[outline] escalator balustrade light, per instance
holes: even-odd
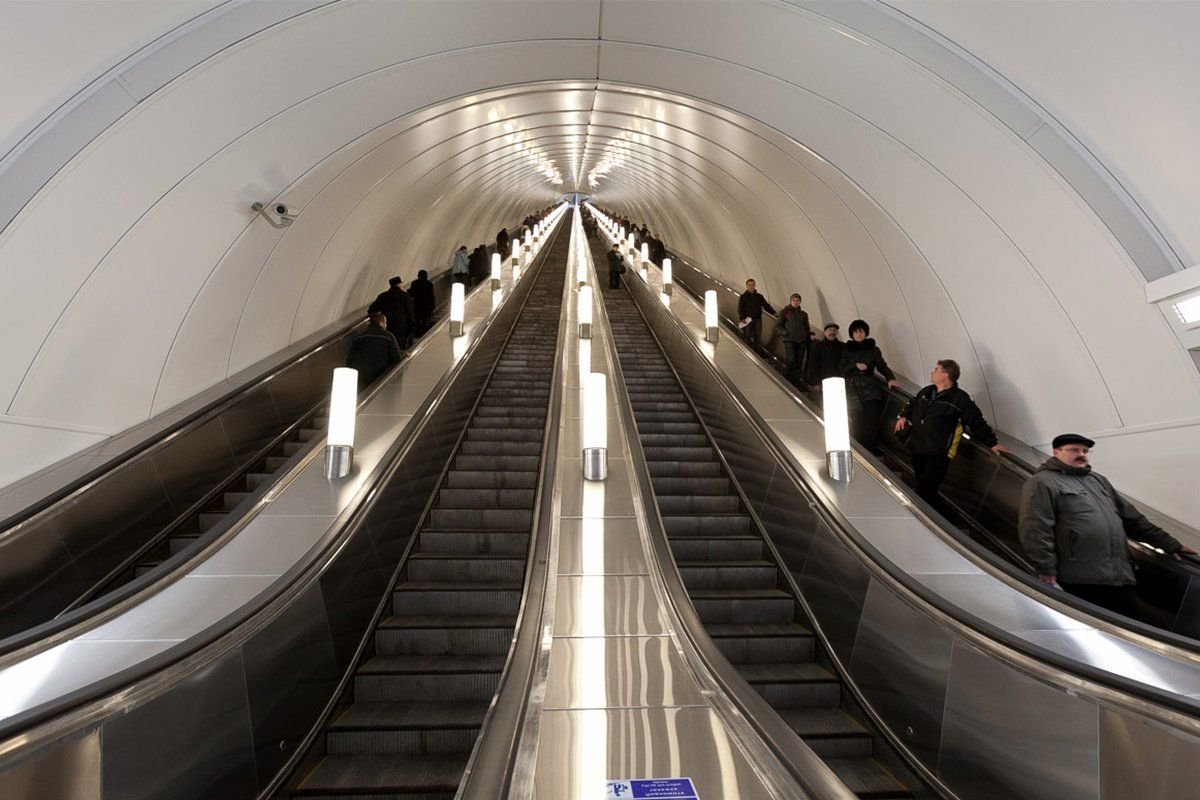
[[[464,329],[465,295],[465,284],[455,282],[451,288],[450,315],[449,328],[450,336],[455,337],[463,335]]]
[[[523,249],[526,251],[530,251],[532,244],[532,231],[527,229],[525,233]]]
[[[640,254],[641,260],[643,264],[650,262],[649,254],[648,243],[642,243],[640,247]]]
[[[618,229],[618,239],[621,241],[625,241],[627,237],[626,236],[626,230],[623,226]]]
[[[592,332],[593,310],[593,290],[591,286],[585,284],[579,290],[577,298],[577,307],[579,327],[578,334],[580,339],[590,339]]]
[[[711,343],[717,343],[719,336],[717,300],[717,295],[716,290],[705,290],[705,340]]]
[[[342,478],[349,474],[352,467],[358,390],[358,373],[356,369],[342,367],[334,369],[332,382],[329,413],[329,430],[325,452],[324,473],[327,479]]]
[[[514,266],[519,265],[520,253],[520,240],[513,240],[511,248],[511,258]]]
[[[497,253],[493,253],[491,260],[491,289],[494,291],[500,289],[501,279],[501,256]]]
[[[607,479],[607,383],[605,373],[588,373],[583,390],[582,451],[583,476],[585,480],[600,481]]]
[[[668,257],[663,258],[662,270],[663,292],[668,295],[671,295],[673,291],[673,269],[672,260]]]
[[[839,376],[822,380],[822,397],[824,410],[825,444],[829,477],[836,481],[850,481],[853,473],[853,462],[851,450],[845,380]]]
[[[520,279],[521,277],[521,266],[519,260],[515,260],[512,266],[512,280],[515,285]]]
[[[588,277],[588,264],[585,256],[581,253],[577,261],[577,281],[578,285],[582,286],[587,283]]]

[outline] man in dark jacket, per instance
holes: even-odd
[[[496,251],[500,254],[502,259],[510,256],[510,237],[506,228],[502,228],[498,233],[496,237]]]
[[[823,330],[823,338],[811,344],[809,348],[808,359],[808,375],[810,384],[818,385],[826,378],[839,376],[842,354],[846,345],[838,337],[840,326],[835,323],[827,323]]]
[[[490,275],[490,270],[489,255],[486,246],[482,244],[475,248],[471,253],[468,260],[468,269],[470,277],[469,282],[473,284],[485,279]]]
[[[1062,434],[1052,440],[1053,455],[1026,481],[1021,494],[1018,536],[1042,583],[1066,590],[1086,601],[1135,619],[1139,618],[1134,573],[1129,561],[1126,539],[1140,540],[1179,558],[1179,553],[1196,553],[1150,521],[1116,492],[1108,480],[1091,469],[1088,455],[1096,442],[1078,434]]]
[[[964,429],[977,441],[990,448],[996,454],[1009,452],[1008,448],[998,443],[995,434],[970,396],[956,385],[961,372],[959,365],[951,359],[938,360],[930,376],[932,384],[920,390],[900,413],[894,429],[897,434],[907,430],[906,443],[914,466],[917,494],[935,507],[939,507],[939,488],[947,473],[951,460],[955,455]]]
[[[610,289],[619,289],[621,286],[621,274],[625,272],[626,268],[619,244],[615,243],[607,254],[608,270],[610,285]]]
[[[415,336],[421,336],[431,327],[435,304],[434,284],[428,279],[428,271],[423,269],[418,272],[418,278],[411,283],[408,292],[412,300],[414,315]]]
[[[790,382],[797,384],[801,380],[803,364],[808,351],[811,333],[808,314],[801,308],[802,296],[794,292],[790,298],[789,305],[783,308],[777,319],[777,331],[782,337],[785,345],[786,367],[785,375]]]
[[[358,387],[360,392],[393,365],[401,361],[402,356],[395,337],[386,330],[387,318],[383,313],[375,312],[370,315],[370,322],[366,330],[353,339],[347,359],[346,366],[358,370]]]
[[[877,453],[877,444],[886,398],[883,385],[877,377],[876,372],[885,379],[889,387],[895,388],[899,386],[894,374],[885,361],[881,351],[873,338],[869,338],[870,328],[866,321],[857,318],[849,326],[850,339],[845,343],[840,365],[840,372],[846,380],[846,390],[853,437],[872,453]]]
[[[756,283],[754,279],[748,279],[745,284],[747,290],[739,296],[738,309],[738,314],[745,340],[751,347],[756,349],[760,345],[762,324],[762,316],[764,311],[774,314],[776,310],[756,290]]]
[[[401,277],[394,277],[389,280],[390,288],[378,296],[368,309],[369,313],[383,313],[386,318],[387,331],[393,335],[401,349],[406,348],[412,329],[414,318],[412,299],[402,288],[403,283]]]

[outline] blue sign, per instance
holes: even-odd
[[[607,800],[700,800],[690,778],[683,778],[647,779],[632,779],[607,781]]]

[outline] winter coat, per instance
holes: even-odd
[[[421,318],[426,318],[432,316],[436,304],[435,302],[434,285],[430,280],[418,278],[412,281],[408,291],[412,300],[415,316]]]
[[[825,378],[841,376],[841,360],[846,343],[837,339],[831,340],[822,338],[811,344],[809,352],[809,374],[811,383],[818,383]]]
[[[877,371],[888,380],[895,380],[895,375],[886,363],[873,338],[867,338],[860,342],[851,339],[845,343],[840,360],[839,369],[847,384],[847,397],[850,402],[866,403],[883,401],[885,397],[884,386],[875,375]],[[859,363],[865,364],[867,368],[864,372],[856,368]]]
[[[452,261],[452,266],[451,270],[453,275],[467,275],[469,272],[469,255],[465,252],[460,250],[455,252]]]
[[[996,436],[979,409],[968,394],[955,385],[941,392],[936,392],[936,386],[930,385],[920,390],[899,414],[910,422],[906,432],[906,445],[910,452],[920,455],[938,455],[954,457],[963,431],[967,430],[973,439],[990,448],[997,443]]]
[[[780,311],[777,319],[776,328],[785,341],[796,343],[807,343],[810,339],[810,326],[808,314],[802,308],[794,307],[789,304]]]
[[[608,270],[610,274],[617,274],[624,273],[626,269],[623,256],[618,251],[609,250],[607,254]]]
[[[774,314],[775,310],[766,300],[764,296],[756,292],[746,291],[739,296],[738,309],[738,319],[760,319],[764,311]]]
[[[371,383],[392,365],[400,362],[401,354],[396,338],[387,331],[371,325],[368,329],[354,338],[347,357],[346,366],[359,371],[359,389]]]
[[[369,313],[383,313],[387,319],[387,331],[396,337],[397,341],[404,341],[408,335],[415,317],[412,299],[407,292],[398,287],[392,287],[380,294],[368,309]]]
[[[496,241],[497,252],[500,252],[502,258],[506,257],[510,255],[510,238],[506,229],[503,229],[497,234]]]
[[[1054,575],[1061,583],[1127,585],[1136,583],[1127,550],[1127,538],[1145,542],[1168,553],[1177,553],[1182,547],[1180,542],[1147,519],[1134,506],[1119,495],[1108,480],[1090,469],[1073,467],[1051,457],[1025,483],[1022,491],[1019,516],[1019,535],[1022,544],[1038,575]]]

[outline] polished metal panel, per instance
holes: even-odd
[[[635,517],[596,519],[562,518],[560,522],[558,544],[559,548],[558,571],[559,575],[642,574],[647,573],[647,565]]]
[[[868,571],[861,563],[824,524],[820,523],[799,577],[799,585],[824,631],[833,650],[844,663],[848,663],[852,656],[863,605],[871,579]],[[795,572],[801,566],[788,564],[788,568]]]
[[[359,419],[373,415],[412,415],[428,396],[434,384],[417,383],[406,380],[393,380],[381,388],[359,412]]]
[[[826,452],[826,470],[831,480],[842,482],[852,481],[854,474],[853,460],[851,451],[845,450]]]
[[[309,516],[335,516],[348,506],[362,488],[370,474],[361,465],[344,478],[331,481],[325,477],[322,462],[318,459],[312,459],[289,484],[260,511],[260,515]]]
[[[926,573],[915,576],[917,580],[964,611],[1010,631],[1089,629],[1088,623],[1061,613],[1041,603],[1036,599],[1005,585],[998,585],[982,572],[972,574],[952,573]]]
[[[1032,800],[1066,800],[1096,798],[1099,793],[1098,710],[1094,704],[1024,675],[965,644],[956,641],[947,685],[941,749],[937,773],[951,788],[974,800],[1010,800],[1017,797]]]
[[[905,572],[913,574],[948,573],[982,573],[981,569],[964,557],[961,553],[935,537],[928,536],[928,528],[921,522],[909,516],[874,516],[866,517],[850,516],[849,520],[868,543],[877,549],[883,557]]]
[[[618,460],[614,457],[606,460],[607,479],[602,487],[593,485],[587,475],[587,458],[584,459],[584,477],[587,482],[565,480],[558,485],[562,494],[561,515],[565,517],[632,517],[635,513],[629,479],[629,468],[625,460]],[[574,461],[573,451],[563,450],[564,459]]]
[[[319,585],[310,585],[300,597],[242,647],[242,652],[254,744],[254,758],[259,788],[268,784],[276,772],[293,753],[337,685],[340,674]]]
[[[569,708],[681,706],[686,705],[707,705],[707,700],[687,669],[670,639],[664,636],[610,637],[556,638],[552,646],[546,689],[545,706],[547,710]]]
[[[184,639],[202,631],[214,621],[232,612],[259,594],[275,580],[275,576],[241,575],[184,577],[124,613],[80,636],[78,641],[101,641],[124,642],[144,640]]]
[[[771,796],[738,746],[732,741],[716,714],[708,708],[687,707],[656,709],[565,710],[547,711],[543,716],[533,797],[537,800],[557,800],[603,796],[604,782],[610,779],[690,776],[701,798],[749,800]]]
[[[341,445],[327,445],[324,452],[323,474],[326,479],[333,480],[344,478],[350,473],[353,466],[353,446],[343,444]]]
[[[582,455],[582,475],[588,481],[605,481],[608,476],[608,453],[607,448],[583,448]],[[603,512],[602,508],[596,511]]]
[[[230,575],[281,575],[296,563],[328,532],[335,522],[335,517],[305,516],[260,516],[212,556],[201,563],[190,574],[194,576]]]
[[[873,581],[868,591],[853,655],[848,667],[856,685],[885,722],[924,763],[937,764],[947,677],[949,672],[954,638],[946,629],[906,603],[894,592]]]
[[[252,735],[241,652],[235,651],[184,679],[165,694],[104,722],[102,729],[103,796],[108,800],[156,800],[160,798],[221,798],[254,797],[257,788]]]
[[[98,728],[93,728],[54,744],[42,751],[13,765],[0,765],[0,797],[26,800],[101,800],[101,761],[100,732]]]
[[[179,514],[185,511],[224,479],[236,468],[238,461],[227,435],[222,418],[211,419],[171,442],[165,447],[154,452],[151,458],[158,477],[175,513]]]
[[[665,624],[649,579],[641,576],[561,576],[558,581],[555,601],[558,612],[555,619],[554,634],[562,636],[651,635],[666,633]],[[609,603],[599,608],[596,607],[596,598],[608,599]]]
[[[1196,761],[1196,753],[1200,751],[1200,740],[1128,717],[1118,711],[1100,709],[1100,797],[1109,800],[1132,798],[1139,800],[1175,800],[1196,796],[1200,787],[1200,765]]]
[[[1094,629],[1022,631],[1017,634],[1029,642],[1052,650],[1072,660],[1103,670],[1115,672],[1130,680],[1161,688],[1172,694],[1200,698],[1200,671],[1190,664],[1155,653],[1128,641]]]

